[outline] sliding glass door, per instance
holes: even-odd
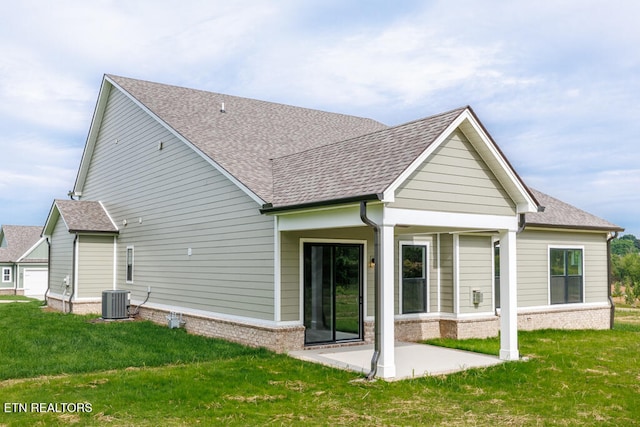
[[[304,243],[304,309],[305,343],[310,344],[326,343],[362,339],[362,267],[363,245],[357,244],[313,243]]]

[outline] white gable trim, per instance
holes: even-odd
[[[102,121],[112,85],[107,82],[106,75],[101,85],[96,106],[89,130],[89,132],[83,153],[75,184],[73,193],[77,195],[81,195],[88,171],[91,158],[93,154],[99,131],[99,125]]]
[[[383,193],[383,202],[393,202],[395,198],[395,193],[402,184],[444,143],[455,130],[459,128],[465,135],[516,204],[518,213],[537,212],[538,205],[529,193],[521,180],[475,118],[471,111],[467,108],[448,126],[428,148],[409,165]]]
[[[81,195],[85,179],[88,171],[90,160],[94,150],[97,139],[98,130],[102,119],[111,87],[114,87],[119,90],[146,113],[181,141],[196,152],[200,156],[245,193],[260,206],[267,203],[216,162],[165,122],[148,108],[120,86],[113,80],[105,76],[100,92],[98,102],[92,123],[90,128],[90,132],[82,159],[78,175],[74,189],[74,193]]]
[[[98,201],[98,202],[109,219],[112,224],[116,230],[120,230],[119,229],[115,222],[111,216],[111,215],[105,207],[102,201]]]
[[[31,247],[21,256],[17,259],[16,263],[20,263],[21,262],[28,256],[42,243],[46,240],[44,237],[42,237]]]
[[[43,229],[43,237],[48,237],[53,234],[53,230],[59,219],[61,219],[67,230],[69,230],[69,228],[57,205],[55,200],[51,208]]]

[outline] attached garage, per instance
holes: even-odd
[[[44,295],[47,289],[48,277],[48,273],[46,269],[24,269],[24,295],[30,297],[44,300]]]

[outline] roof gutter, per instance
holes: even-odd
[[[526,218],[524,213],[520,213],[519,215],[518,228],[516,234],[520,234],[525,228],[527,224],[526,222]]]
[[[382,200],[383,196],[381,193],[372,193],[363,195],[341,198],[310,202],[290,205],[276,206],[274,207],[272,203],[264,204],[260,210],[260,213],[264,214],[279,213],[289,211],[308,209],[346,204],[367,201],[378,200]]]
[[[113,235],[117,235],[119,234],[119,230],[89,230],[73,229],[69,229],[68,231],[69,233],[82,234],[98,234],[107,235],[111,234]]]
[[[70,286],[71,290],[69,297],[68,303],[69,307],[69,313],[73,313],[72,300],[75,295],[75,288],[77,276],[77,256],[78,240],[79,236],[78,233],[75,233],[75,237],[73,241],[73,248],[72,261],[73,269],[71,277],[70,282],[71,283],[67,282],[67,286]],[[66,311],[64,309],[64,291],[63,293],[63,311],[66,315]],[[66,286],[65,291],[66,293]]]
[[[46,237],[47,249],[47,288],[44,295],[44,299],[45,305],[48,305],[47,297],[50,292],[51,288],[51,282],[50,278],[49,273],[51,270],[51,242],[48,237]]]
[[[373,229],[374,235],[374,257],[375,261],[374,274],[374,301],[375,306],[374,329],[374,352],[371,361],[371,369],[366,377],[369,381],[376,375],[381,343],[380,336],[380,317],[381,309],[380,304],[381,300],[380,296],[382,292],[381,286],[380,275],[381,262],[380,261],[380,229],[377,224],[367,217],[366,211],[367,200],[360,201],[360,217],[362,221]]]
[[[624,231],[624,229],[619,227],[615,228],[611,227],[587,226],[573,225],[549,224],[541,223],[535,223],[531,222],[527,224],[532,227],[545,228],[561,229],[574,230],[595,231],[610,232],[617,232]]]

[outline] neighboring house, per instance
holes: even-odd
[[[55,200],[42,233],[51,240],[50,306],[75,312],[100,312],[103,290],[128,290],[140,316],[164,323],[169,312],[180,313],[189,331],[283,351],[317,345],[375,341],[380,354],[377,373],[382,377],[395,377],[394,341],[446,337],[501,336],[501,359],[518,359],[517,330],[551,327],[609,328],[607,239],[622,228],[527,187],[469,106],[394,127],[366,119],[107,75],[102,85],[71,200]]]
[[[45,293],[47,289],[48,278],[48,246],[46,240],[41,237],[42,226],[25,226],[5,225],[0,228],[0,294],[9,295],[23,295],[44,300]]]

